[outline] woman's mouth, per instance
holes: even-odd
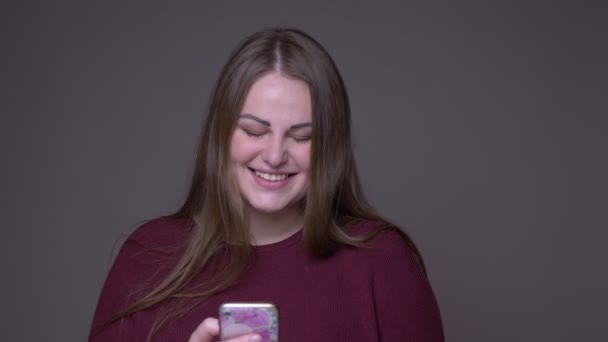
[[[273,173],[273,174],[260,171],[252,169],[250,169],[255,175],[257,177],[263,180],[270,182],[278,182],[286,180],[288,178],[294,174],[284,173]]]

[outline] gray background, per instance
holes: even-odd
[[[85,341],[95,304],[109,266],[123,239],[141,221],[174,211],[180,203],[188,183],[198,131],[213,82],[231,50],[242,37],[258,29],[276,25],[291,25],[309,32],[326,46],[341,69],[352,99],[357,156],[368,195],[382,214],[406,227],[423,251],[450,341],[570,341],[601,340],[608,315],[606,260],[607,157],[607,33],[605,5],[577,2],[400,3],[335,2],[319,4],[303,1],[287,5],[280,2],[239,3],[122,1],[72,2],[4,2],[1,6],[1,138],[2,295],[2,341]]]

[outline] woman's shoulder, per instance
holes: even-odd
[[[371,262],[393,262],[400,261],[412,267],[422,267],[418,252],[411,238],[400,228],[392,224],[386,222],[366,220],[361,220],[352,226],[348,235],[365,240],[363,247],[358,249],[360,253]]]
[[[179,218],[168,216],[163,216],[147,221],[134,230],[129,236],[125,244],[131,244],[149,250],[156,250],[161,251],[168,248],[173,248],[182,246],[187,239],[191,231],[195,224],[193,220],[188,218]]]
[[[366,239],[374,245],[381,244],[390,244],[395,243],[400,244],[409,240],[409,238],[402,229],[390,223],[382,221],[366,220],[358,220],[353,223],[347,233],[352,237],[362,239]]]
[[[370,278],[375,310],[374,314],[378,322],[378,330],[381,335],[382,340],[435,341],[444,341],[443,331],[440,312],[434,294],[417,249],[409,237],[399,228],[384,222],[360,222],[352,231],[365,235],[373,234],[367,246],[353,250],[353,254],[358,252],[357,263],[357,271],[365,269]]]
[[[165,268],[169,269],[174,264],[186,245],[193,221],[185,219],[178,219],[170,217],[160,217],[148,221],[142,224],[131,233],[122,246],[115,260],[111,274],[116,276],[112,279],[134,278],[140,281],[147,281],[150,277],[155,276],[159,273],[159,269]],[[128,283],[134,283],[130,279]]]

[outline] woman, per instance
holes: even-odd
[[[280,340],[289,341],[444,341],[439,310],[425,274],[421,256],[409,237],[380,217],[370,208],[362,195],[351,147],[349,102],[344,84],[335,64],[319,43],[305,33],[291,29],[275,29],[254,33],[238,46],[223,69],[215,87],[203,129],[190,191],[183,207],[173,215],[148,222],[134,232],[121,249],[101,293],[90,336],[91,341],[153,340],[166,341],[214,341],[219,333],[216,317],[219,305],[225,302],[273,302],[280,308]],[[259,341],[258,335],[246,335],[229,341]]]

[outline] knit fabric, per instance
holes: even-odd
[[[425,274],[398,232],[386,229],[376,236],[367,248],[342,247],[331,257],[322,259],[313,256],[304,245],[301,231],[282,241],[267,245],[254,247],[255,255],[252,266],[237,283],[226,290],[209,298],[186,314],[163,326],[155,335],[153,341],[186,341],[203,319],[218,316],[218,307],[225,302],[272,302],[279,308],[279,340],[285,342],[310,341],[424,341],[432,342],[444,340],[440,313],[433,292]],[[95,328],[133,302],[160,281],[175,263],[193,225],[192,221],[162,218],[148,222],[136,230],[123,245],[108,275],[99,299],[92,326],[89,341],[145,341],[160,308],[157,306],[137,312],[102,329]],[[374,222],[363,222],[353,229],[351,234],[364,234],[375,228]],[[203,271],[195,281],[202,281],[205,275]]]

